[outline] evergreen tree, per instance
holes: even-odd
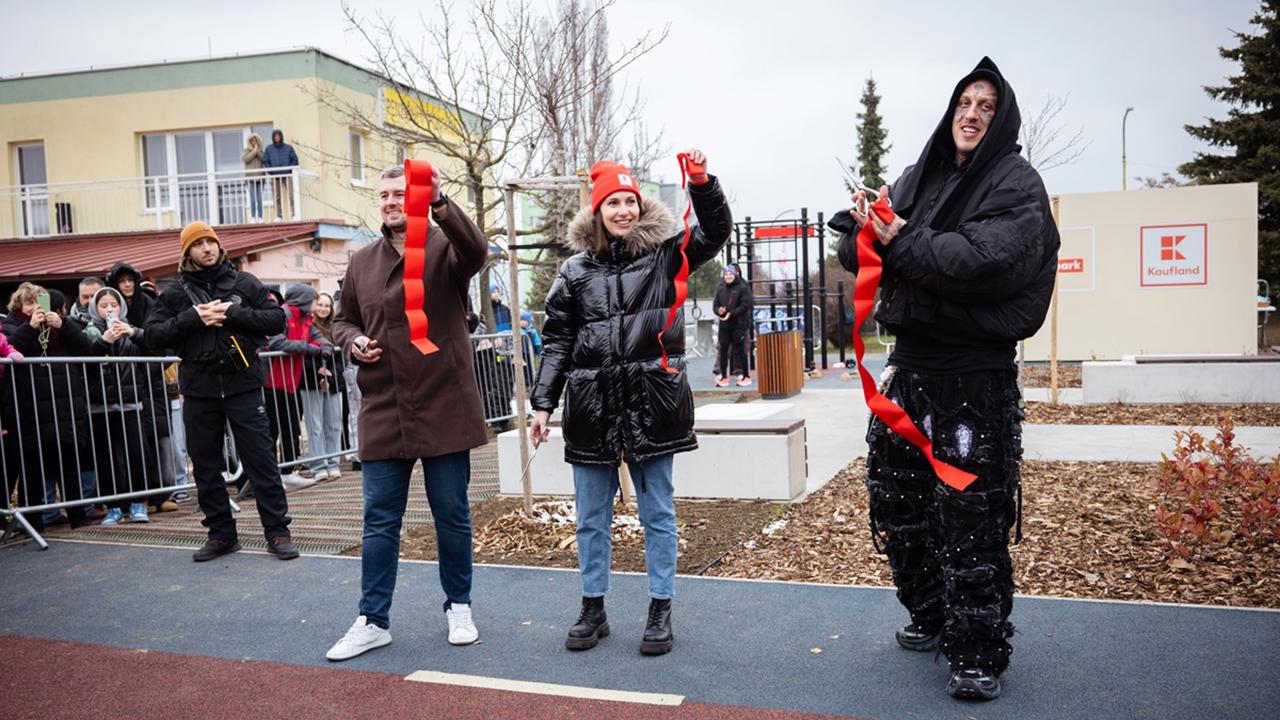
[[[1195,159],[1180,166],[1179,172],[1202,184],[1257,182],[1259,190],[1258,264],[1260,277],[1268,279],[1273,289],[1280,287],[1280,0],[1263,0],[1260,10],[1250,21],[1261,30],[1257,35],[1234,32],[1239,44],[1236,48],[1219,48],[1222,57],[1240,63],[1241,73],[1229,78],[1225,86],[1203,88],[1212,97],[1232,104],[1225,120],[1208,118],[1208,125],[1184,127],[1190,134],[1214,147],[1235,150],[1233,155],[1196,153]]]
[[[873,78],[868,78],[861,99],[864,110],[856,115],[860,123],[857,130],[858,138],[857,167],[850,168],[854,175],[861,178],[864,185],[876,190],[887,183],[884,177],[887,170],[882,160],[892,146],[886,143],[887,131],[883,128],[882,119],[878,112],[878,108],[881,98],[877,93],[876,84]],[[846,188],[852,193],[853,187],[846,181]]]

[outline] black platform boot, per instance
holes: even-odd
[[[576,624],[570,628],[566,642],[566,648],[570,650],[586,650],[595,647],[600,639],[608,636],[610,631],[604,607],[604,597],[583,597],[581,613]]]
[[[674,641],[671,618],[671,599],[651,599],[646,626],[640,650],[643,654],[654,655],[664,654],[671,651]]]
[[[1001,694],[1001,686],[997,672],[992,668],[970,667],[953,671],[947,686],[948,693],[954,698],[965,700],[987,701],[995,699]]]
[[[922,652],[935,650],[939,643],[941,632],[940,628],[932,631],[912,623],[895,632],[895,639],[900,646],[909,650]]]

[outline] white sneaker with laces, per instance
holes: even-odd
[[[326,658],[331,661],[340,661],[350,659],[360,655],[370,650],[390,644],[392,640],[389,630],[367,623],[366,616],[361,615],[342,638],[326,653]]]
[[[451,603],[446,613],[449,628],[448,641],[451,645],[462,646],[475,643],[479,639],[478,632],[473,622],[470,605],[465,604]]]
[[[312,478],[305,478],[294,471],[293,473],[282,474],[281,479],[286,492],[300,489],[316,484],[316,479]]]

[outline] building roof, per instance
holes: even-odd
[[[75,280],[92,275],[104,275],[118,261],[127,261],[145,275],[164,276],[176,273],[180,257],[179,229],[158,231],[78,235],[35,240],[23,239],[0,240],[0,282]],[[233,258],[276,245],[315,237],[319,229],[317,222],[221,226],[216,229],[222,248]]]

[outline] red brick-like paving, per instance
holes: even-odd
[[[217,658],[14,636],[0,636],[0,716],[10,720],[102,718],[161,719],[305,718],[309,719],[388,718],[448,718],[452,720],[557,720],[561,719],[660,720],[816,720],[832,716],[691,702],[668,707],[547,696],[406,681],[400,675],[321,666]]]

